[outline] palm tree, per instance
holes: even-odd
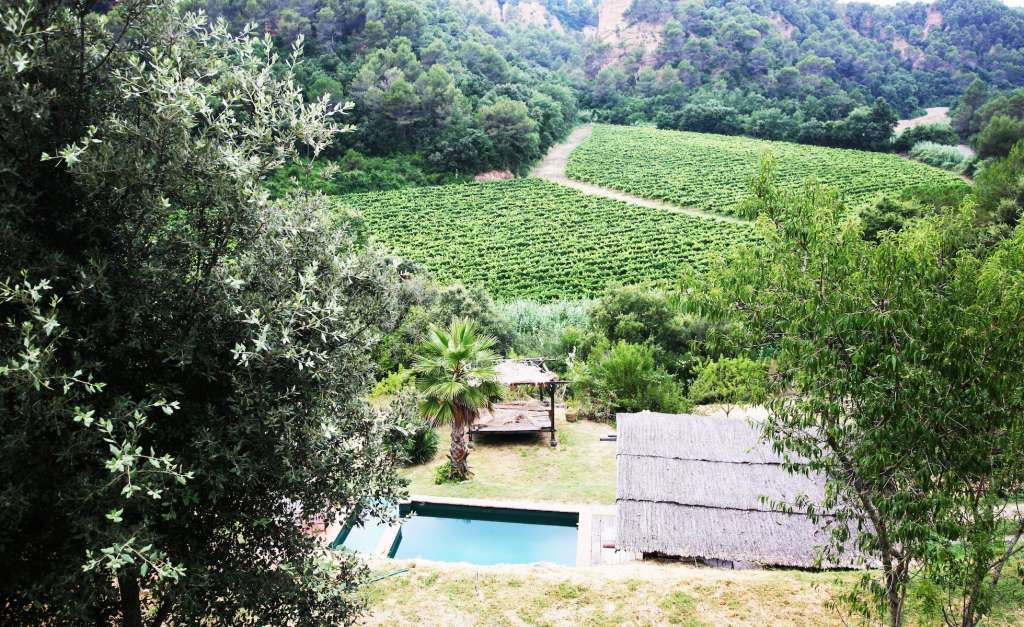
[[[418,388],[423,395],[421,411],[435,426],[450,423],[452,428],[450,454],[451,478],[462,481],[468,477],[466,434],[482,407],[490,409],[493,401],[501,397],[503,389],[498,381],[494,366],[495,356],[491,349],[496,342],[492,337],[477,334],[477,325],[471,321],[455,319],[447,329],[431,326],[421,343],[413,364]]]

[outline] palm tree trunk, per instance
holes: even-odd
[[[469,478],[468,457],[468,450],[466,444],[466,434],[467,430],[466,409],[457,406],[452,417],[452,430],[451,435],[450,458],[452,473],[452,478],[461,481]]]

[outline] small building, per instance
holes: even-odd
[[[782,466],[783,459],[761,440],[760,432],[745,419],[647,413],[617,415],[617,550],[636,553],[690,559],[711,565],[731,567],[773,566],[815,568],[819,547],[828,543],[828,532],[822,530],[803,513],[785,513],[778,503],[793,503],[800,494],[818,503],[824,498],[825,478],[790,473]],[[827,568],[852,568],[861,566],[860,555],[849,549],[834,563],[822,565]]]

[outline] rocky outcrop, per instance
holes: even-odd
[[[504,7],[503,18],[504,22],[516,23],[550,29],[563,34],[565,29],[557,17],[549,13],[544,5],[536,1],[522,1],[514,4],[508,2]]]
[[[613,49],[609,63],[619,59],[627,50],[641,49],[644,53],[645,61],[652,62],[656,51],[661,42],[661,31],[664,24],[650,24],[644,23],[630,24],[624,15],[633,0],[602,0],[598,10],[598,24],[596,28],[588,29],[587,34],[601,42],[611,44]]]
[[[780,37],[787,41],[791,40],[793,35],[797,28],[792,24],[782,15],[778,13],[773,13],[769,18]]]
[[[919,69],[924,62],[926,55],[920,48],[913,46],[907,39],[897,34],[893,36],[893,49],[899,53],[901,60],[905,61],[909,61],[914,69]]]
[[[550,29],[563,34],[566,30],[556,16],[552,15],[542,3],[537,0],[467,0],[468,4],[481,13],[501,23],[513,23]]]
[[[931,30],[935,28],[941,28],[944,23],[944,15],[941,11],[934,7],[929,9],[924,28],[924,36],[927,38]]]
[[[502,12],[502,8],[498,0],[468,0],[468,3],[482,13],[498,21],[502,21],[503,17]]]

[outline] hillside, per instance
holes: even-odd
[[[885,150],[886,142],[858,143],[859,132],[843,125],[863,119],[884,100],[897,117],[916,117],[927,107],[951,106],[976,77],[986,82],[993,93],[1024,85],[1024,14],[993,0],[952,0],[887,7],[830,0],[470,0],[255,0],[243,3],[226,0],[189,0],[186,5],[226,19],[234,29],[252,21],[284,47],[303,37],[307,54],[296,75],[308,96],[354,102],[349,120],[357,130],[338,141],[327,156],[338,157],[353,149],[360,154],[346,159],[345,170],[363,171],[359,156],[408,156],[397,175],[377,188],[399,187],[416,180],[442,181],[497,170],[521,174],[574,125],[581,110],[593,120],[621,124],[654,123],[663,128],[732,134],[818,145]]]
[[[890,7],[825,0],[769,2],[765,0],[676,2],[665,0],[603,0],[597,6],[598,24],[586,31],[589,36],[583,52],[587,77],[594,82],[584,104],[598,111],[600,119],[614,122],[657,121],[661,126],[698,130],[672,119],[684,105],[715,104],[737,119],[738,131],[756,133],[756,120],[785,117],[797,125],[840,119],[877,98],[885,98],[904,118],[919,113],[924,107],[950,105],[977,76],[999,90],[1024,85],[1024,13],[994,0],[941,0],[933,4],[902,4]],[[764,136],[775,139],[790,139],[782,129]]]

